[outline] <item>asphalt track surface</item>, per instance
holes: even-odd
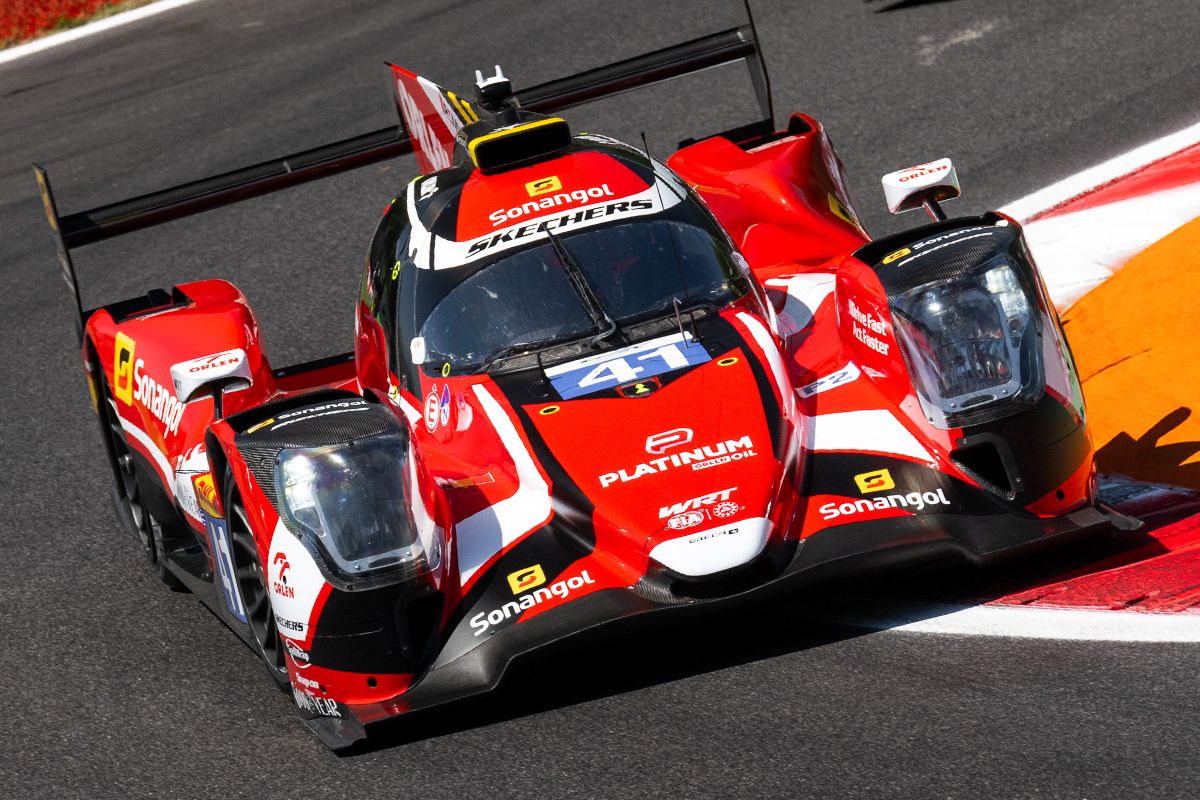
[[[0,798],[142,797],[1018,797],[1063,798],[1195,797],[1200,768],[1196,646],[958,638],[885,632],[868,635],[811,621],[828,601],[822,592],[650,632],[617,632],[557,650],[516,668],[501,693],[486,701],[419,719],[377,749],[342,759],[331,754],[294,719],[290,701],[272,690],[254,656],[191,597],[161,588],[118,527],[107,500],[107,475],[76,357],[68,306],[28,166],[33,159],[47,165],[66,213],[363,132],[392,122],[380,61],[393,59],[448,85],[466,87],[471,69],[501,62],[521,86],[664,44],[706,23],[710,4],[678,3],[678,23],[648,19],[650,3],[425,2],[205,1],[0,67],[0,323],[4,330],[0,491]],[[806,110],[824,121],[844,158],[860,215],[877,235],[909,222],[887,218],[876,179],[885,171],[946,155],[955,158],[966,193],[955,213],[995,207],[1200,117],[1200,13],[1176,0],[963,0],[889,5],[845,0],[755,2],[779,111]],[[85,249],[77,258],[87,304],[98,304],[196,277],[230,277],[257,308],[273,362],[281,364],[349,349],[358,272],[376,215],[413,167],[403,159]],[[642,129],[660,155],[678,138],[724,128],[750,111],[748,85],[733,67],[597,104],[572,114],[576,127],[634,139]]]

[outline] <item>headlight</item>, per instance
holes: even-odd
[[[439,537],[421,535],[427,523],[405,438],[399,435],[382,435],[338,445],[280,450],[275,465],[275,482],[280,503],[293,530],[314,538],[330,567],[352,580],[379,572],[403,572],[435,567],[440,559]]]
[[[1004,253],[975,268],[948,279],[918,286],[896,297],[891,304],[895,327],[926,418],[942,429],[988,421],[1033,406],[1043,393],[1045,379],[1040,356],[1040,316],[1023,279],[1023,271]]]

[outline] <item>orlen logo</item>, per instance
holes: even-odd
[[[239,364],[244,356],[244,352],[240,349],[234,349],[189,362],[188,373],[199,373],[225,366],[233,366]]]
[[[688,428],[679,428],[652,435],[646,439],[645,449],[648,453],[660,455],[668,449],[691,442],[693,438],[693,431]]]
[[[508,583],[514,595],[533,589],[545,583],[546,578],[543,569],[539,563],[534,565],[511,573],[507,576]]]
[[[859,490],[863,494],[894,489],[896,485],[888,469],[882,469],[855,475],[854,480]]]
[[[905,171],[898,179],[901,183],[946,171],[948,170],[950,165],[947,163],[943,163],[931,162],[933,163],[915,166]]]
[[[728,501],[732,493],[737,490],[737,486],[727,489],[700,496],[683,502],[660,508],[660,520],[679,514],[692,511],[698,511],[704,507],[716,505]]]
[[[286,556],[283,552],[277,552],[272,560],[272,568],[276,570],[276,578],[272,584],[272,590],[281,597],[290,598],[295,598],[295,589],[288,584],[288,580],[290,572],[290,564]]]

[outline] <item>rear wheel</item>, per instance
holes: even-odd
[[[260,563],[257,548],[244,506],[237,491],[231,474],[227,471],[225,477],[226,492],[225,505],[236,581],[247,612],[248,621],[255,647],[272,679],[282,688],[290,685],[285,659],[283,643],[278,631],[268,591],[265,572]]]
[[[137,463],[127,443],[114,401],[108,391],[105,381],[101,378],[98,382],[101,387],[100,408],[105,432],[109,439],[114,478],[112,497],[117,514],[123,526],[139,540],[148,561],[156,571],[161,581],[173,591],[186,591],[186,587],[167,567],[163,557],[162,532],[161,526],[148,509],[139,480]]]

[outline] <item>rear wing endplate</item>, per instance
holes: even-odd
[[[45,168],[33,165],[48,220],[55,235],[61,271],[75,302],[77,332],[81,335],[90,311],[85,311],[71,256],[72,249],[414,152],[401,115],[399,124],[308,150],[173,187],[62,216],[58,210]],[[743,0],[746,13],[744,24],[601,67],[517,91],[514,96],[521,107],[546,114],[726,64],[744,61],[748,68],[762,120],[757,123],[773,128],[774,118],[769,80],[747,1]]]

